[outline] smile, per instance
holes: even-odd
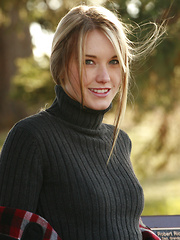
[[[100,89],[96,89],[93,88],[89,89],[90,91],[95,93],[102,94],[107,93],[111,90],[108,88]]]

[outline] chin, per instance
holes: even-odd
[[[110,105],[109,103],[109,105],[105,105],[97,106],[99,105],[93,106],[92,106],[87,107],[93,110],[97,110],[98,111],[107,109]]]
[[[85,101],[85,106],[90,109],[100,111],[100,110],[104,110],[108,108],[110,106],[111,102],[107,101],[94,101],[94,100],[89,102]]]

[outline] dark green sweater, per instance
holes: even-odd
[[[120,131],[113,157],[107,166],[108,157],[111,147],[113,126],[101,123],[104,115],[109,109],[98,111],[81,108],[80,104],[68,97],[60,86],[56,86],[56,99],[50,108],[35,115],[27,118],[16,124],[10,132],[3,147],[0,158],[0,205],[23,209],[39,214],[49,222],[63,240],[131,240],[142,239],[139,227],[139,220],[143,207],[143,191],[133,171],[130,160],[131,142],[126,133]]]

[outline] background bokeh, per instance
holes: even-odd
[[[167,24],[167,32],[162,41],[147,59],[140,61],[133,65],[132,73],[133,77],[130,87],[129,101],[125,118],[123,122],[122,127],[129,135],[133,143],[132,156],[132,160],[135,171],[144,189],[145,197],[145,204],[144,215],[155,215],[180,214],[180,0],[120,0],[108,1],[104,0],[98,1],[54,0],[1,0],[0,3],[0,149],[11,127],[20,119],[37,112],[42,108],[49,106],[52,102],[54,98],[54,84],[49,69],[49,57],[53,33],[61,17],[72,7],[82,3],[91,4],[101,4],[118,13],[125,23],[133,25],[149,22],[156,22],[161,23],[164,19],[168,19]],[[145,28],[142,32],[137,30],[131,40],[142,39],[145,33],[153,30],[149,28]],[[113,122],[114,113],[113,109],[106,117],[105,122]]]

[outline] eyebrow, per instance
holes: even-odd
[[[91,55],[87,54],[84,56],[92,58],[98,58],[94,55]]]
[[[85,57],[95,58],[96,60],[97,57],[98,56],[86,54]],[[112,57],[112,59],[117,58],[116,54],[115,56]]]

